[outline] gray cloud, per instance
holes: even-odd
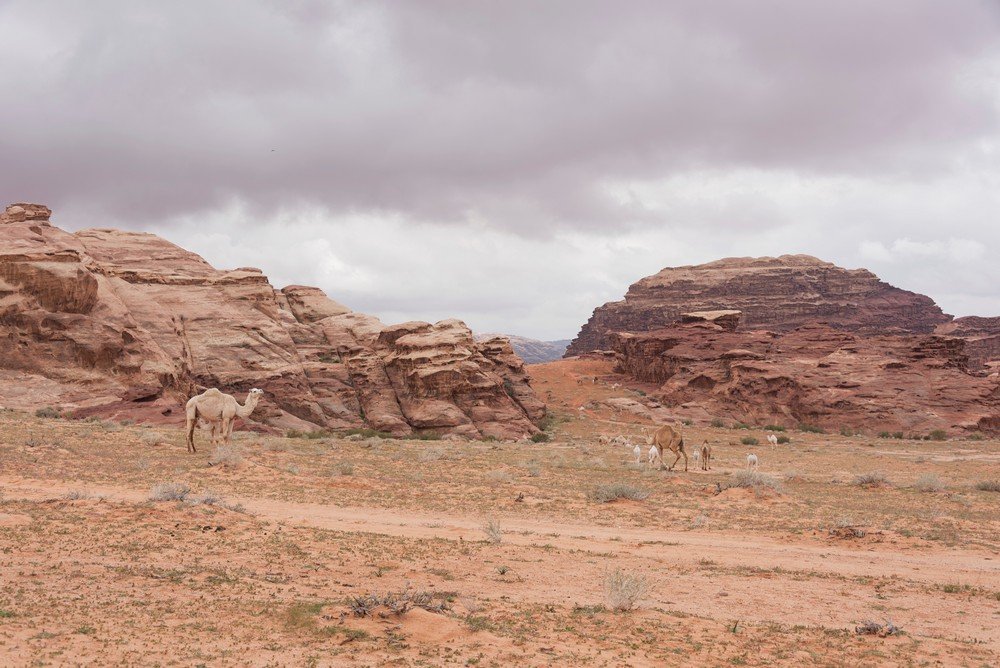
[[[220,263],[260,265],[278,280],[317,283],[352,306],[397,318],[458,314],[484,329],[569,336],[597,303],[622,295],[627,283],[671,263],[736,254],[806,251],[853,266],[868,264],[904,287],[927,291],[951,310],[1000,306],[995,273],[984,258],[960,259],[946,251],[913,255],[914,244],[940,249],[969,241],[996,248],[997,186],[1000,181],[1000,7],[989,0],[941,3],[935,0],[705,2],[328,2],[74,3],[15,0],[0,3],[0,91],[0,197],[49,203],[66,226],[107,225],[154,229]],[[362,238],[373,228],[381,234],[376,245]],[[312,252],[310,266],[294,258]]]

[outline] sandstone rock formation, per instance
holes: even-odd
[[[937,325],[949,322],[950,318],[928,297],[896,288],[883,282],[865,269],[847,270],[806,255],[786,255],[775,258],[729,258],[701,265],[667,268],[630,286],[624,300],[599,306],[567,350],[567,356],[609,347],[609,332],[645,332],[668,326],[678,321],[683,312],[735,309],[743,313],[743,327],[748,329],[764,328],[775,331],[788,331],[805,324],[826,321],[835,327],[853,332],[879,332],[931,333]]]
[[[966,342],[966,352],[969,356],[970,367],[977,370],[984,369],[994,372],[1000,371],[1000,317],[990,317],[969,316],[956,319],[950,322],[938,326],[935,331],[938,334],[963,338]]]
[[[883,431],[925,434],[932,430],[1000,432],[1000,378],[971,374],[964,339],[930,334],[910,335],[878,335],[834,329],[824,325],[807,325],[785,332],[759,330],[737,331],[701,319],[650,332],[614,334],[610,337],[618,358],[618,371],[659,387],[651,396],[680,416],[695,418],[723,417],[752,424],[779,424],[790,426],[807,423],[835,430],[844,427],[866,430],[870,435]]]
[[[309,429],[371,426],[400,436],[416,431],[477,437],[516,438],[534,433],[545,409],[532,390],[522,362],[503,338],[476,342],[468,328],[458,320],[386,326],[373,316],[353,312],[314,288],[293,285],[276,291],[257,268],[218,271],[198,256],[153,235],[105,229],[86,230],[72,234],[50,225],[48,207],[17,203],[0,216],[0,406],[18,408],[56,406],[82,415],[95,414],[146,420],[183,420],[183,400],[199,388],[214,386],[237,395],[258,386],[267,394],[253,417],[275,427]]]

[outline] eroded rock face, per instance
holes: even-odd
[[[17,204],[0,217],[0,407],[33,408],[49,405],[91,414],[155,421],[183,420],[183,400],[201,387],[217,387],[242,397],[252,386],[265,389],[265,397],[252,418],[273,427],[309,429],[372,426],[401,436],[418,430],[475,437],[518,438],[535,432],[546,409],[533,393],[522,363],[504,339],[475,342],[469,329],[458,320],[388,326],[371,316],[352,312],[313,287],[292,286],[276,291],[257,268],[217,271],[200,257],[153,235],[98,228],[71,234],[48,224],[49,210],[39,205]]]
[[[729,258],[701,265],[667,268],[630,286],[624,300],[600,306],[567,349],[567,356],[609,347],[610,332],[645,332],[672,325],[686,312],[699,311],[741,310],[743,328],[787,331],[806,324],[823,321],[836,328],[854,332],[901,333],[931,333],[937,325],[949,322],[950,318],[928,297],[892,287],[865,269],[847,270],[806,255],[788,255],[775,258]]]
[[[1000,317],[990,317],[968,316],[955,319],[951,322],[937,326],[936,333],[947,336],[961,337],[966,340],[966,351],[969,356],[970,368],[992,372],[1000,371]]]
[[[969,374],[969,360],[964,339],[935,335],[875,335],[834,329],[823,325],[808,325],[784,333],[761,330],[737,331],[704,321],[694,321],[643,333],[620,333],[611,336],[619,371],[660,387],[652,396],[679,415],[697,418],[722,417],[752,424],[780,424],[792,427],[804,422],[835,430],[844,427],[875,433],[889,431],[924,434],[932,430],[998,432],[1000,428],[1000,378]]]

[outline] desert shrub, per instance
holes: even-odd
[[[787,429],[783,426],[770,424],[763,428],[768,431],[779,432],[783,432]]]
[[[143,445],[150,446],[155,446],[160,444],[166,442],[166,438],[161,433],[153,431],[145,431],[140,435],[140,440]]]
[[[485,535],[486,542],[496,545],[502,543],[503,531],[497,520],[490,519],[483,525],[482,529]]]
[[[338,467],[338,471],[341,476],[352,476],[354,473],[354,467],[353,463],[349,462],[341,462]]]
[[[421,451],[418,457],[421,461],[428,462],[436,461],[441,459],[446,455],[443,449],[439,447],[433,447],[431,448],[427,448]]]
[[[939,492],[944,489],[944,485],[936,474],[924,474],[915,481],[914,486],[918,490],[924,492]]]
[[[286,431],[285,436],[287,438],[300,438],[304,435],[303,431],[296,429],[290,429]]]
[[[89,499],[94,498],[94,495],[84,490],[71,490],[64,494],[62,499],[69,500],[78,500]]]
[[[776,492],[782,492],[782,487],[779,481],[771,476],[756,471],[742,470],[736,472],[727,480],[719,484],[721,489],[740,488],[751,489],[758,493],[766,489]]]
[[[39,418],[56,418],[60,417],[60,413],[57,409],[50,407],[45,407],[35,410],[35,416]]]
[[[799,431],[810,433],[815,433],[820,434],[825,433],[823,429],[819,426],[813,425],[807,423],[803,423],[798,426]]]
[[[741,443],[745,445],[758,445],[759,443],[758,439],[754,437],[750,436],[745,436],[741,438]]]
[[[791,442],[791,440],[789,436],[783,435],[781,435],[777,437],[777,443],[780,444],[786,444]]]
[[[628,573],[619,568],[617,568],[607,575],[604,582],[606,596],[609,606],[612,610],[620,612],[633,610],[649,588],[645,576]]]
[[[362,617],[370,616],[379,607],[385,607],[393,614],[402,615],[414,608],[420,608],[434,612],[442,612],[448,609],[447,600],[435,601],[435,595],[428,591],[414,591],[408,588],[399,592],[388,592],[382,595],[374,594],[367,594],[360,596],[352,596],[347,604],[355,616]]]
[[[868,621],[855,628],[855,633],[859,635],[873,635],[881,637],[900,635],[903,631],[889,620],[884,623],[880,623],[873,621]]]
[[[366,438],[380,438],[384,439],[393,437],[391,433],[368,428],[353,428],[355,429],[350,429],[343,432],[343,436],[352,436],[357,435]]]
[[[211,466],[220,465],[229,468],[236,468],[243,464],[244,460],[241,450],[237,447],[229,445],[220,445],[215,448],[209,457],[208,462]]]
[[[744,423],[740,422],[736,422],[733,427],[734,429],[738,429],[747,430],[752,429],[751,425]]]
[[[974,432],[966,435],[966,440],[973,441],[981,441],[985,439],[984,435],[980,432]]]
[[[875,487],[890,486],[891,483],[886,474],[880,471],[874,471],[857,475],[853,480],[853,485],[864,487]]]
[[[182,483],[173,482],[171,483],[163,483],[155,485],[151,490],[149,500],[154,501],[182,501],[190,494],[191,490],[187,485]]]
[[[878,433],[878,438],[887,439],[892,437],[891,433],[887,431],[882,431]]]
[[[531,435],[531,441],[535,443],[540,443],[547,442],[551,439],[548,433],[543,432],[539,432]]]
[[[527,464],[526,470],[529,477],[539,477],[541,474],[541,468],[538,464],[534,463]]]
[[[649,496],[649,492],[643,489],[627,483],[621,482],[600,485],[589,492],[587,496],[592,501],[600,503],[606,503],[620,499],[643,500]]]
[[[724,423],[721,419],[717,418],[715,418],[710,421],[710,426],[714,428],[722,428],[724,427]]]
[[[851,437],[855,435],[854,431],[851,427],[842,426],[839,431],[840,435],[846,437]]]
[[[980,491],[996,492],[1000,492],[1000,480],[984,480],[976,483],[974,488]]]
[[[293,475],[298,475],[300,471],[299,467],[293,463],[289,463],[282,466],[281,469],[283,471]]]
[[[682,424],[686,426],[691,426],[694,424],[692,419],[685,419],[683,421],[682,419]]]
[[[892,432],[892,438],[897,439],[902,439],[904,438],[904,434],[902,431]]]
[[[513,482],[513,477],[509,472],[501,470],[494,470],[487,473],[486,477],[488,481],[494,484],[501,484]]]
[[[938,441],[942,441],[946,440],[947,436],[947,431],[940,429],[930,431],[929,436],[930,440]]]

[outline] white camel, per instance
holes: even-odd
[[[199,419],[208,423],[211,428],[211,444],[215,445],[218,437],[224,443],[229,443],[234,423],[236,417],[248,418],[256,407],[264,391],[257,388],[251,389],[242,407],[233,396],[226,394],[215,388],[211,388],[191,398],[186,405],[186,422],[187,448],[189,452],[196,452],[194,441],[194,430]]]

